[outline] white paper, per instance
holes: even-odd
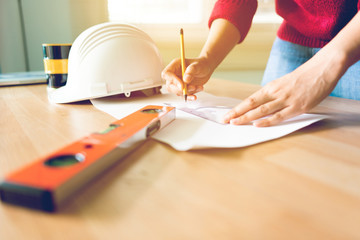
[[[233,125],[216,123],[220,122],[224,114],[241,101],[237,99],[224,97],[219,97],[203,92],[197,94],[198,100],[190,102],[184,103],[183,98],[167,93],[149,97],[124,98],[116,97],[112,97],[90,100],[96,108],[120,119],[134,112],[147,105],[160,105],[162,106],[171,105],[176,107],[176,119],[169,125],[153,135],[153,138],[168,144],[177,150],[182,151],[186,151],[191,149],[214,148],[230,148],[243,147],[278,138],[291,133],[315,122],[325,118],[327,116],[314,114],[303,114],[272,127],[259,128],[252,125]],[[184,108],[194,114],[178,110]],[[202,115],[205,119],[197,116],[193,114]]]

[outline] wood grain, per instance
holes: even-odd
[[[150,139],[139,148],[78,193],[63,210],[55,214],[48,214],[0,203],[0,239],[286,239],[360,239],[359,225],[360,215],[360,102],[329,97],[311,112],[330,114],[329,118],[279,139],[244,148],[199,150],[186,152],[177,152],[168,146]],[[31,161],[92,132],[105,129],[114,119],[110,116],[97,110],[87,101],[75,104],[58,105],[48,103],[45,85],[0,88],[0,157],[0,177]],[[214,94],[243,99],[259,88],[259,86],[214,79],[209,82],[205,90]]]

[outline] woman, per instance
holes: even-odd
[[[253,121],[255,126],[262,127],[274,125],[294,116],[307,112],[318,104],[328,95],[352,99],[360,100],[360,36],[360,14],[358,10],[360,6],[360,0],[276,0],[276,11],[284,20],[279,29],[268,62],[264,75],[261,89],[243,101],[224,116],[224,122],[234,124],[246,124]],[[218,0],[215,5],[209,21],[210,31],[206,42],[198,58],[185,60],[187,66],[183,80],[188,86],[188,100],[196,100],[195,93],[203,90],[203,86],[210,78],[215,69],[237,43],[241,43],[247,35],[257,7],[257,0]],[[178,95],[182,95],[182,86],[180,60],[175,58],[162,72],[162,76],[166,81],[168,90]]]

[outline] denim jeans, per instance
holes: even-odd
[[[273,80],[274,80],[291,72],[314,56],[321,48],[312,48],[303,46],[286,41],[276,38],[272,48],[268,62],[263,76],[262,85],[264,85]],[[351,99],[360,100],[360,60],[353,65],[349,68],[339,81],[330,96],[345,98]]]

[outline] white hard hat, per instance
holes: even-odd
[[[51,102],[58,103],[66,103],[119,94],[124,93],[127,97],[132,92],[157,87],[163,85],[161,77],[161,72],[163,67],[162,60],[157,47],[153,41],[146,33],[134,26],[128,24],[112,23],[108,22],[93,26],[81,33],[74,42],[71,48],[68,61],[68,78],[65,86],[49,91],[48,95]]]

